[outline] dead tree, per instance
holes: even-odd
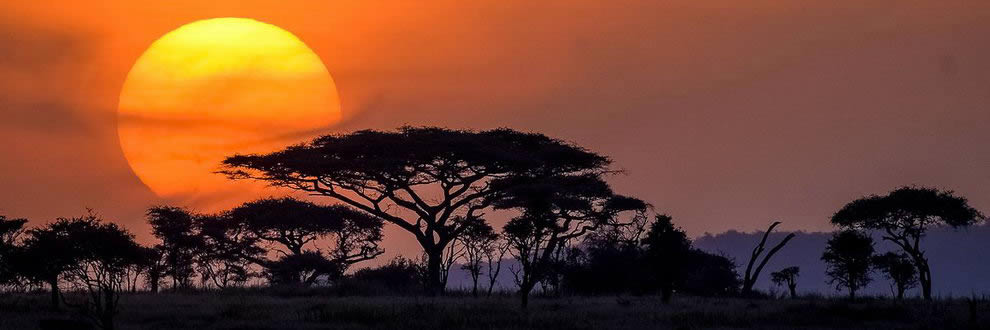
[[[775,227],[782,223],[777,221],[771,224],[762,237],[761,241],[753,250],[745,271],[742,292],[743,296],[751,293],[754,285],[759,275],[772,256],[785,246],[796,234],[790,232],[784,239],[771,249],[762,259],[754,271],[753,267],[759,257],[763,254],[768,237]]]

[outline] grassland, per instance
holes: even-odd
[[[513,297],[480,298],[456,297],[367,297],[283,296],[250,292],[217,294],[209,293],[183,294],[132,294],[121,297],[122,308],[116,322],[119,329],[445,329],[888,329],[990,329],[987,303],[974,304],[967,300],[942,300],[933,302],[866,299],[853,303],[836,299],[812,298],[792,300],[749,300],[734,298],[711,298],[681,297],[669,305],[663,305],[656,297],[577,297],[535,300],[527,311],[522,311]],[[0,330],[37,329],[39,319],[72,317],[70,312],[54,312],[47,306],[47,295],[19,295],[0,296]]]

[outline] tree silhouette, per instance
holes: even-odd
[[[954,227],[965,227],[981,221],[984,217],[982,213],[970,206],[965,198],[954,196],[953,192],[923,187],[902,187],[892,191],[885,196],[872,195],[850,202],[832,216],[831,223],[846,228],[880,230],[883,239],[892,242],[901,248],[913,261],[917,269],[924,299],[932,300],[932,276],[928,261],[921,246],[921,240],[929,227],[946,225]]]
[[[323,275],[335,280],[350,266],[359,262],[369,260],[383,253],[379,245],[382,238],[382,221],[365,213],[340,205],[323,206],[291,198],[268,198],[247,203],[230,211],[226,216],[231,223],[224,237],[231,238],[241,237],[239,231],[237,236],[231,236],[232,230],[243,230],[245,235],[239,242],[229,242],[233,251],[242,257],[268,269],[270,273],[278,274],[282,284],[287,284],[286,280],[297,278],[303,279],[297,284],[310,285]],[[258,254],[257,242],[266,242],[281,246],[279,260],[271,261]],[[315,242],[323,239],[330,243],[325,249],[325,256],[315,248]],[[293,270],[305,271],[309,276],[289,276],[284,273]],[[301,264],[308,261],[314,264],[306,266]],[[274,273],[272,268],[279,268]]]
[[[890,252],[874,257],[873,261],[875,268],[879,270],[884,274],[886,278],[892,281],[896,290],[896,299],[902,299],[906,290],[917,286],[918,282],[918,273],[910,257],[902,253]]]
[[[504,234],[498,234],[495,241],[492,242],[483,252],[486,265],[486,274],[488,278],[487,296],[492,296],[493,292],[502,268],[502,262],[511,247],[510,242],[506,240]]]
[[[761,240],[752,252],[744,274],[742,291],[743,295],[749,295],[759,276],[762,270],[773,256],[788,243],[791,239],[795,237],[795,233],[790,233],[781,241],[771,249],[767,253],[759,263],[754,272],[753,267],[757,260],[765,250],[767,239],[775,227],[782,223],[778,221],[772,223],[765,232]]]
[[[837,289],[848,288],[850,300],[854,300],[859,289],[865,287],[870,281],[871,263],[874,251],[874,243],[871,237],[858,231],[852,230],[845,230],[834,234],[828,241],[826,249],[822,256],[822,260],[826,262],[826,274],[829,278],[829,284],[834,284]]]
[[[22,248],[12,256],[11,261],[12,267],[17,270],[18,275],[31,282],[44,284],[48,286],[50,291],[50,300],[52,308],[58,310],[61,304],[61,292],[59,283],[65,273],[73,267],[77,266],[80,253],[76,246],[76,242],[69,240],[70,233],[76,231],[75,227],[82,226],[82,222],[65,219],[59,219],[42,227],[28,230]]]
[[[221,290],[233,285],[240,285],[248,281],[253,275],[251,268],[251,263],[245,256],[257,258],[267,251],[257,245],[258,239],[252,235],[240,224],[230,219],[227,214],[199,216],[195,219],[198,232],[202,237],[203,243],[201,251],[197,255],[197,265],[203,281],[208,281]]]
[[[513,271],[520,293],[522,307],[527,308],[530,291],[547,275],[557,253],[566,247],[569,242],[603,226],[616,223],[619,213],[630,211],[644,212],[648,205],[637,199],[614,194],[606,182],[596,173],[568,176],[539,176],[523,179],[527,184],[513,183],[513,187],[503,190],[494,206],[499,209],[520,209],[523,214],[508,221],[503,230],[512,247],[513,253],[521,268]]]
[[[11,258],[13,258],[19,248],[19,240],[25,229],[26,219],[10,219],[4,216],[0,215],[0,285],[15,284],[18,282],[18,277],[13,266]]]
[[[145,274],[145,282],[150,292],[155,293],[159,292],[162,281],[166,275],[168,268],[164,247],[160,245],[157,245],[152,247],[142,247],[142,257],[141,261],[143,265]]]
[[[197,252],[201,251],[204,243],[201,236],[196,230],[195,215],[186,209],[169,206],[157,206],[149,209],[146,213],[147,219],[152,228],[153,235],[160,240],[166,267],[165,275],[172,277],[172,289],[191,287],[195,268],[195,261],[197,257]]]
[[[65,270],[66,280],[85,293],[83,301],[73,303],[62,297],[65,304],[76,309],[104,330],[114,330],[114,316],[118,313],[120,293],[127,285],[126,270],[134,265],[140,263],[142,256],[141,248],[134,240],[133,235],[112,223],[105,223],[93,214],[85,217],[59,220],[64,227],[61,238],[72,242],[72,246],[75,264]]]
[[[643,243],[646,247],[645,255],[652,275],[659,285],[662,302],[669,303],[672,297],[674,289],[685,277],[687,261],[691,250],[691,243],[684,231],[674,225],[670,216],[666,215],[657,215],[654,222],[650,226]]]
[[[610,163],[609,159],[573,145],[539,134],[523,133],[508,129],[481,131],[455,130],[431,127],[403,127],[395,131],[364,130],[348,134],[323,136],[305,144],[265,155],[235,155],[224,160],[225,172],[232,179],[255,179],[333,198],[397,226],[414,235],[427,257],[428,282],[432,293],[442,293],[442,264],[444,250],[467,229],[466,223],[456,221],[474,219],[493,202],[491,195],[512,185],[494,183],[533,173],[556,175],[603,171]]]
[[[797,279],[800,272],[800,268],[795,266],[791,266],[780,270],[776,272],[771,272],[771,281],[775,284],[779,286],[785,286],[789,289],[790,296],[792,299],[797,297],[796,292]]]
[[[472,296],[478,297],[478,286],[480,277],[483,270],[482,264],[485,260],[486,254],[494,248],[498,241],[499,236],[490,225],[483,221],[475,221],[464,233],[461,237],[458,238],[458,242],[464,247],[464,264],[460,267],[469,273],[472,280]]]

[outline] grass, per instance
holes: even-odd
[[[902,302],[878,299],[866,299],[853,303],[836,299],[813,298],[792,300],[680,297],[669,305],[662,305],[657,297],[569,297],[553,299],[535,299],[527,311],[520,310],[517,299],[510,297],[479,298],[459,297],[368,297],[274,296],[254,291],[230,293],[160,294],[132,294],[121,297],[122,307],[117,323],[119,329],[239,329],[243,330],[284,329],[657,329],[990,329],[990,315],[984,317],[989,306],[985,303],[979,305],[975,316],[966,300],[945,300],[930,302],[911,300]],[[0,297],[0,329],[37,329],[39,319],[73,317],[70,313],[49,311],[47,295],[7,295]]]

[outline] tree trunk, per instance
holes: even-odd
[[[790,295],[791,298],[794,299],[797,297],[796,292],[796,284],[792,284],[787,287],[789,287]]]
[[[152,276],[150,280],[150,292],[153,293],[158,293],[159,289],[159,285],[160,279],[158,276]]]
[[[932,283],[931,272],[927,260],[923,260],[919,266],[918,264],[919,274],[919,281],[921,285],[922,289],[923,298],[926,300],[932,300]]]
[[[479,294],[478,293],[478,277],[476,276],[473,277],[473,281],[472,296],[476,298],[477,298]]]
[[[662,303],[667,304],[669,304],[672,298],[673,290],[673,286],[670,284],[665,284],[661,285],[661,299]]]
[[[855,301],[856,297],[856,289],[851,287],[849,289],[849,297],[851,301]]]
[[[899,300],[902,300],[906,289],[903,285],[897,285],[897,297],[895,297]]]
[[[441,263],[443,255],[442,254],[443,250],[442,248],[435,251],[427,251],[427,281],[426,285],[429,294],[434,296],[443,295],[445,289],[441,272],[442,272],[442,267]]]
[[[60,295],[60,290],[58,286],[58,282],[56,277],[56,279],[51,279],[47,282],[49,283],[51,292],[50,291],[51,307],[55,310],[60,310],[60,301],[59,303]]]
[[[525,283],[520,285],[519,293],[521,300],[521,306],[524,310],[528,308],[529,298],[531,291],[535,285],[535,283]]]

